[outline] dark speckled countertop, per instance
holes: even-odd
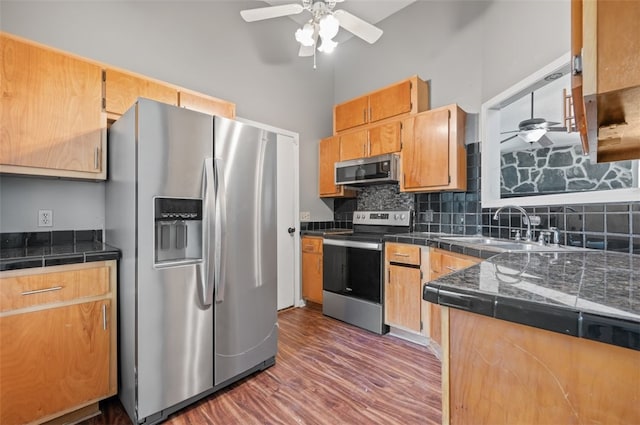
[[[102,242],[101,231],[97,230],[89,230],[85,231],[64,231],[21,233],[2,233],[0,239],[0,271],[68,264],[97,261],[118,260],[121,255],[120,250]]]

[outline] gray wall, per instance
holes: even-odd
[[[84,1],[9,1],[1,0],[0,28],[4,31],[89,58],[235,102],[238,116],[300,133],[300,210],[310,211],[313,220],[328,220],[333,218],[332,206],[317,198],[317,158],[318,140],[332,132],[333,74],[331,63],[318,57],[318,67],[315,71],[310,60],[297,59],[297,44],[293,35],[298,25],[288,18],[278,18],[269,22],[245,23],[238,14],[241,9],[264,6],[264,2],[220,1]],[[54,209],[54,230],[93,228],[101,228],[104,221],[104,183],[60,182],[62,181],[0,176],[0,232],[37,230],[37,208]]]
[[[430,82],[431,106],[436,107],[456,103],[468,112],[477,113],[484,102],[568,51],[570,47],[570,4],[569,0],[549,1],[498,0],[492,1],[460,0],[419,1],[389,17],[379,24],[385,33],[373,47],[362,43],[348,43],[336,49],[334,96],[337,103],[389,84],[415,74]]]
[[[311,58],[296,58],[297,47],[293,35],[298,24],[287,18],[247,24],[239,16],[240,9],[264,6],[263,2],[219,1],[85,1],[12,1],[0,0],[0,26],[3,30],[68,51],[235,102],[239,116],[300,133],[300,211],[310,211],[312,221],[333,220],[332,202],[317,199],[317,148],[319,139],[331,134],[332,105],[415,74],[431,83],[431,107],[457,103],[468,112],[477,113],[484,102],[569,50],[569,1],[477,0],[418,1],[378,24],[386,33],[375,45],[369,45],[355,38],[341,44],[332,57],[318,55],[318,69],[313,70]],[[0,181],[0,231],[35,230],[37,208],[54,208],[54,230],[91,227],[104,221],[104,189],[102,183],[63,182],[1,176]],[[57,217],[68,217],[62,223]]]

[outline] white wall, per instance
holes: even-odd
[[[319,58],[318,69],[314,70],[310,61],[297,58],[297,46],[293,34],[298,25],[288,18],[273,19],[267,22],[245,23],[238,14],[241,9],[265,6],[264,2],[220,1],[40,1],[9,1],[1,0],[0,28],[4,31],[89,58],[235,102],[238,116],[300,133],[300,165],[301,210],[310,211],[313,220],[332,220],[333,214],[330,207],[317,197],[317,156],[318,140],[332,132],[333,76],[331,63]],[[37,178],[17,178],[0,176],[0,232],[33,230],[37,205],[53,209],[55,217],[69,217],[64,221],[54,220],[54,230],[78,229],[104,221],[103,183],[85,183],[54,181]],[[83,208],[77,208],[79,199],[85,200]]]

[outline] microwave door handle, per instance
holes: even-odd
[[[211,244],[215,237],[212,233],[216,230],[212,224],[215,220],[215,212],[214,208],[215,202],[215,180],[213,172],[213,162],[212,158],[207,158],[204,163],[203,184],[203,201],[204,205],[203,212],[203,261],[197,265],[198,277],[200,282],[198,289],[200,300],[204,306],[211,306],[213,299],[213,292],[214,278],[213,273],[214,265],[211,260],[210,254]]]

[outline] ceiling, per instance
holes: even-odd
[[[337,3],[334,10],[343,9],[364,20],[374,25],[400,10],[415,2],[417,0],[344,0],[343,2]],[[297,15],[293,15],[289,17],[302,26],[310,19],[310,14],[306,11]],[[294,3],[301,3],[301,0],[263,0],[270,5],[278,5]],[[341,41],[346,40],[347,36],[343,36]],[[340,34],[349,32],[341,31]]]

